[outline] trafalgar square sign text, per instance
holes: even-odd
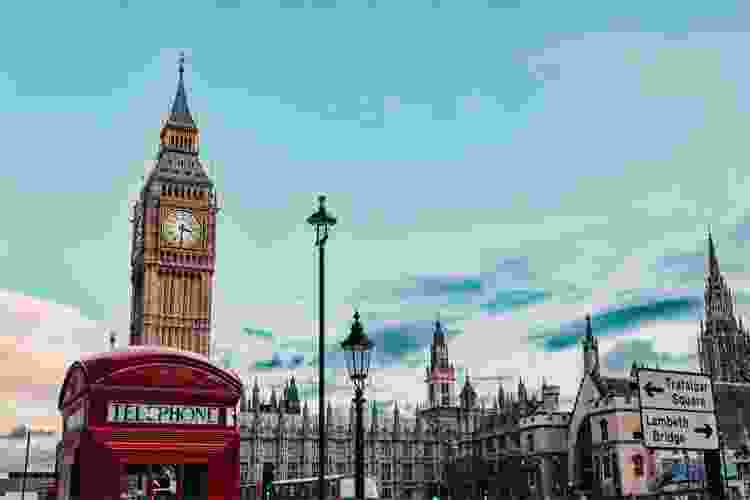
[[[719,446],[712,385],[709,377],[698,373],[644,369],[640,369],[637,374],[640,399],[642,433],[646,447],[657,448],[704,450],[716,450]]]

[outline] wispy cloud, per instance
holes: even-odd
[[[595,336],[612,335],[627,333],[649,322],[660,320],[673,320],[693,316],[702,306],[702,299],[697,296],[666,296],[659,298],[647,298],[620,306],[614,306],[591,315],[592,332]],[[531,335],[530,340],[547,351],[552,352],[568,349],[576,345],[585,332],[585,319],[577,319],[565,323],[556,328],[544,330],[540,333]]]
[[[659,352],[655,350],[655,343],[653,339],[645,338],[626,338],[618,341],[612,349],[603,356],[602,363],[608,370],[621,371],[630,368],[633,362],[644,363],[650,366],[658,364],[665,368],[668,367],[683,367],[689,362],[689,355],[685,353]]]

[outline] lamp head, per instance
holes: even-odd
[[[307,218],[308,223],[317,228],[324,228],[327,232],[327,228],[334,226],[336,223],[336,218],[330,215],[327,211],[325,206],[326,196],[320,195],[318,199],[319,206],[317,211]]]
[[[341,343],[341,347],[346,353],[347,370],[350,378],[357,389],[362,390],[368,375],[370,364],[370,356],[371,350],[374,345],[367,337],[362,326],[359,314],[357,310],[354,315],[354,321],[351,327],[349,336]]]

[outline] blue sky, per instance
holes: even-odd
[[[522,376],[533,390],[544,377],[561,385],[564,405],[572,402],[581,373],[578,340],[584,315],[591,312],[605,370],[617,375],[635,359],[684,369],[694,367],[695,337],[701,312],[707,226],[711,224],[721,265],[743,312],[748,308],[750,279],[742,264],[750,235],[746,135],[750,121],[750,75],[744,49],[750,42],[747,5],[739,2],[579,2],[575,4],[511,1],[222,1],[211,4],[104,2],[79,6],[14,4],[0,40],[8,50],[0,67],[0,132],[4,140],[5,168],[0,171],[0,204],[6,214],[0,239],[0,313],[5,327],[0,338],[9,367],[2,370],[0,428],[28,421],[40,426],[58,426],[54,400],[66,367],[82,354],[106,349],[106,330],[115,329],[124,343],[128,329],[129,240],[128,209],[156,152],[159,129],[175,93],[179,50],[187,52],[186,82],[190,107],[201,131],[201,154],[224,199],[218,230],[214,331],[218,359],[250,381],[258,375],[266,390],[292,373],[307,384],[314,381],[317,272],[313,232],[304,222],[322,191],[339,222],[329,239],[327,274],[328,343],[333,346],[345,336],[354,308],[359,308],[377,348],[372,399],[415,403],[427,394],[421,379],[432,324],[438,313],[450,332],[449,352],[455,364],[475,377],[481,394],[496,394],[499,378],[510,390]],[[345,401],[350,395],[339,354],[331,353],[331,397]]]

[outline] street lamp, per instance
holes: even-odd
[[[325,469],[327,464],[326,455],[325,416],[324,412],[325,406],[324,375],[324,250],[329,228],[335,225],[336,218],[327,213],[325,206],[326,197],[322,195],[318,197],[319,209],[307,219],[308,223],[316,228],[316,239],[315,244],[318,248],[319,254],[319,371],[319,398],[318,415],[319,467],[319,481],[318,496],[320,500],[325,500]]]
[[[363,500],[365,496],[364,469],[364,442],[363,417],[364,389],[370,366],[370,351],[374,345],[367,337],[360,322],[360,316],[357,310],[354,315],[354,322],[351,327],[350,334],[341,344],[342,350],[347,351],[346,360],[348,375],[355,388],[356,428],[355,453],[355,497],[359,500]]]

